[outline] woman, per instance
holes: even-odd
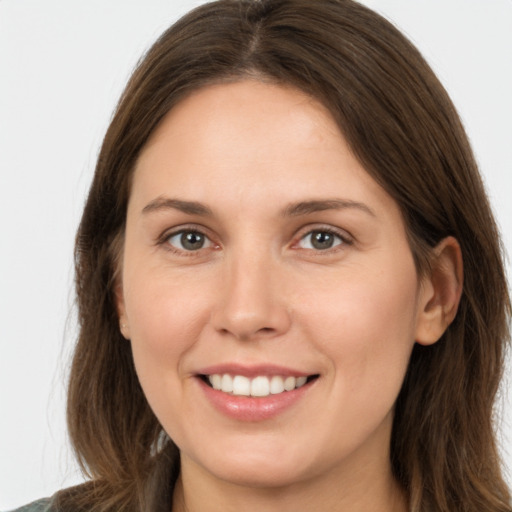
[[[77,237],[76,270],[81,330],[71,373],[68,409],[69,428],[79,461],[91,477],[90,483],[56,494],[50,510],[254,510],[511,511],[510,497],[501,476],[492,425],[492,405],[501,374],[510,309],[497,232],[465,133],[445,91],[416,50],[388,22],[355,2],[339,0],[312,2],[304,0],[220,1],[198,8],[169,29],[151,49],[130,80],[106,136]]]

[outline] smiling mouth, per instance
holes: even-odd
[[[214,389],[233,396],[262,397],[266,397],[272,395],[276,395],[294,390],[302,387],[310,382],[317,379],[320,375],[302,376],[297,377],[291,376],[284,376],[274,375],[270,377],[266,376],[258,376],[251,378],[242,375],[220,374],[214,374],[210,375],[200,375],[199,377],[210,387]]]

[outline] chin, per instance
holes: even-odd
[[[272,489],[277,489],[287,487],[306,479],[302,471],[297,471],[297,468],[292,468],[287,465],[280,464],[276,466],[275,461],[271,461],[274,463],[259,466],[247,464],[236,464],[225,466],[221,468],[217,467],[214,470],[217,478],[238,486],[251,488]]]
[[[261,488],[276,489],[286,487],[313,477],[317,473],[322,472],[318,462],[307,460],[306,454],[288,444],[288,449],[272,449],[268,447],[254,446],[252,450],[248,450],[246,445],[245,449],[238,449],[240,446],[233,446],[231,450],[212,451],[208,454],[203,452],[200,457],[195,457],[195,463],[216,479],[239,486],[254,488]]]

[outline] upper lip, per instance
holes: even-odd
[[[273,375],[284,376],[305,377],[316,374],[313,372],[305,372],[297,369],[271,364],[262,364],[250,365],[235,363],[221,363],[200,369],[197,373],[200,375],[227,374],[234,375],[240,375],[248,377],[265,376],[275,376]]]

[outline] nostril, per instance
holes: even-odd
[[[229,335],[233,336],[237,339],[246,341],[253,340],[259,337],[265,338],[269,338],[285,332],[290,328],[290,318],[284,307],[275,304],[271,301],[261,301],[261,304],[252,304],[248,301],[236,300],[232,299],[233,304],[221,305],[214,312],[212,318],[212,324],[216,331],[223,336]]]

